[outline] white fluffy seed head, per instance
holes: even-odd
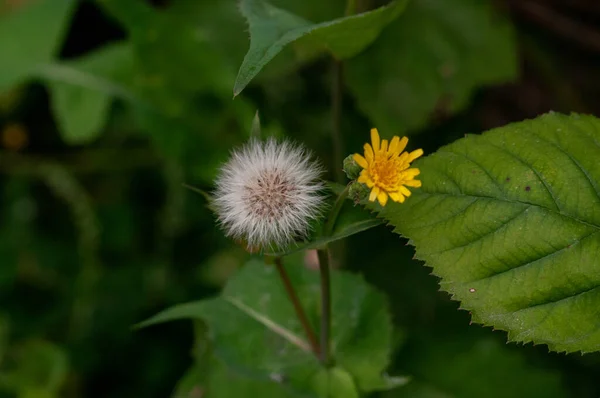
[[[322,169],[302,146],[292,144],[288,142],[279,142],[272,138],[266,141],[252,140],[239,149],[234,151],[230,159],[221,169],[216,181],[216,190],[214,194],[214,203],[218,218],[227,236],[246,241],[249,248],[283,248],[298,238],[303,237],[308,233],[311,220],[319,217],[324,200],[322,184],[319,179]]]

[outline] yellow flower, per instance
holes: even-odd
[[[409,153],[403,152],[408,142],[407,136],[401,139],[397,136],[393,137],[390,143],[387,139],[381,141],[377,129],[373,128],[371,132],[372,147],[368,142],[364,146],[364,157],[359,154],[354,154],[353,158],[359,166],[363,168],[357,181],[366,184],[368,188],[372,188],[369,199],[372,203],[376,198],[382,206],[386,205],[389,196],[393,201],[402,203],[412,193],[405,187],[421,187],[421,181],[414,179],[421,171],[416,168],[409,168],[412,161],[423,155],[423,149],[418,149]]]

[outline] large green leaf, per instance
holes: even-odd
[[[320,47],[328,49],[334,56],[341,59],[350,58],[361,52],[375,40],[383,28],[397,17],[405,7],[407,0],[397,0],[389,5],[364,13],[317,24],[313,23],[284,10],[276,7],[263,0],[241,0],[241,11],[248,21],[250,28],[251,43],[237,76],[234,88],[234,95],[238,95],[271,59],[275,57],[285,46],[299,39],[303,39],[311,47]]]
[[[471,336],[447,335],[441,336],[426,335],[427,339],[420,337],[414,349],[403,357],[403,367],[414,375],[413,382],[403,387],[385,394],[384,398],[503,398],[507,397],[516,398],[542,397],[547,398],[564,398],[568,396],[564,387],[559,373],[553,370],[535,366],[530,359],[518,349],[504,345],[492,339],[475,339]]]
[[[216,355],[230,367],[253,377],[285,380],[285,384],[300,392],[309,392],[322,387],[321,365],[312,353],[275,269],[258,261],[251,261],[231,280],[218,298],[180,305],[167,310],[144,322],[142,326],[183,318],[204,319],[209,325]],[[351,374],[358,387],[363,391],[386,389],[404,383],[404,379],[389,379],[381,376],[387,365],[390,352],[392,331],[385,298],[356,276],[334,271],[332,278],[332,338],[331,347],[337,366]],[[319,274],[296,262],[286,267],[313,327],[318,324],[319,305]]]
[[[578,115],[567,116],[551,113],[537,119],[513,124],[476,136],[470,135],[417,162],[423,184],[404,204],[389,203],[385,208],[374,206],[380,215],[396,227],[395,231],[410,238],[417,249],[417,256],[433,268],[433,273],[442,278],[441,287],[462,303],[461,307],[472,312],[473,321],[508,331],[510,341],[547,344],[552,351],[600,351],[600,192],[600,121],[594,117]]]
[[[257,396],[267,398],[283,398],[290,395],[282,385],[272,380],[257,380],[242,376],[229,368],[211,353],[206,328],[201,321],[196,321],[196,326],[194,355],[195,361],[178,383],[171,398],[194,398],[199,396],[209,398],[236,398],[246,396]]]
[[[2,62],[0,62],[0,92],[5,90],[27,78],[34,73],[36,69],[52,60],[58,50],[75,1],[71,0],[36,0],[11,13],[5,15],[0,18],[0,54],[2,54]]]
[[[347,83],[357,99],[359,106],[378,128],[384,131],[397,132],[424,127],[436,109],[446,113],[456,112],[467,104],[474,90],[481,86],[509,81],[515,77],[517,72],[516,49],[511,26],[502,15],[492,10],[490,1],[474,0],[412,0],[402,15],[389,26],[366,52],[348,62],[346,73]]]

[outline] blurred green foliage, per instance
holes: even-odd
[[[331,154],[331,58],[326,52],[315,52],[300,41],[283,48],[234,101],[232,95],[237,72],[250,45],[248,27],[234,0],[102,1],[0,0],[0,391],[0,397],[226,397],[247,395],[284,396],[278,383],[250,380],[212,355],[202,325],[193,330],[188,322],[173,322],[134,332],[131,326],[169,306],[214,296],[249,256],[222,236],[202,197],[180,186],[186,182],[209,192],[219,164],[249,136],[255,111],[260,110],[264,134],[284,135],[306,143],[332,171],[341,167]],[[511,1],[410,0],[405,10],[386,26],[367,49],[344,63],[343,132],[344,154],[358,152],[375,123],[384,135],[412,133],[411,144],[431,152],[468,132],[477,132],[552,109],[594,111],[598,105],[597,61],[584,50],[574,50],[561,38],[553,37]],[[469,325],[469,316],[437,288],[437,281],[389,229],[381,226],[349,238],[343,248],[342,267],[364,275],[370,284],[384,291],[392,309],[395,349],[390,374],[412,375],[411,384],[373,397],[468,397],[481,396],[598,397],[599,355],[552,355],[543,347],[504,345],[506,334]],[[346,1],[278,1],[271,4],[315,25],[345,16]],[[387,2],[375,0],[355,1],[356,12],[370,11]],[[569,9],[563,14],[595,20],[593,14]],[[335,379],[345,386],[347,381],[341,370]]]

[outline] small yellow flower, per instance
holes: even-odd
[[[373,128],[371,132],[372,147],[368,142],[364,146],[364,157],[359,154],[354,154],[353,158],[359,166],[363,168],[357,181],[366,184],[368,188],[372,188],[369,199],[372,203],[376,198],[382,206],[386,205],[389,196],[393,201],[403,203],[411,193],[406,187],[421,187],[421,181],[414,179],[421,171],[416,168],[409,168],[412,161],[423,155],[423,149],[418,149],[409,153],[403,152],[408,142],[407,136],[401,139],[397,136],[393,137],[390,143],[387,139],[381,141],[377,129]]]

